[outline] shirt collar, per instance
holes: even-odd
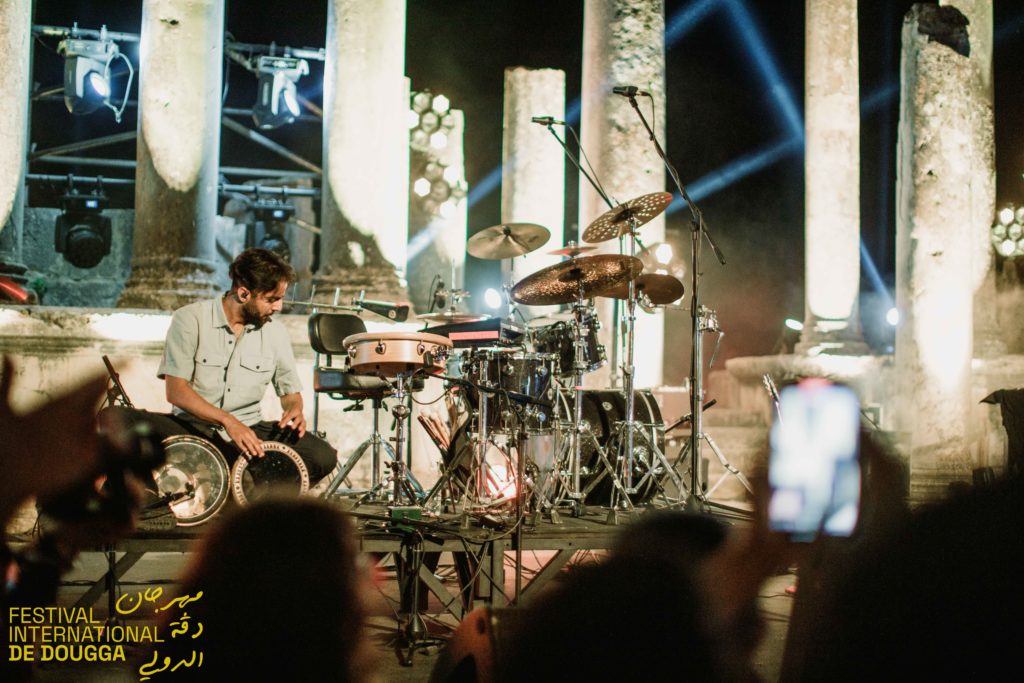
[[[231,332],[231,327],[227,320],[223,307],[223,297],[219,297],[213,300],[212,313],[212,321],[215,328],[225,327]]]

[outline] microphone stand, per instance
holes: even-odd
[[[675,168],[668,158],[651,127],[639,107],[634,93],[626,93],[630,103],[646,130],[649,137],[691,213],[691,322],[692,346],[690,372],[690,401],[692,427],[688,447],[691,460],[690,486],[685,503],[686,510],[697,512],[706,512],[708,506],[728,507],[710,502],[703,493],[703,485],[700,475],[702,456],[704,392],[702,334],[704,330],[704,311],[700,296],[700,270],[702,237],[706,239],[720,264],[724,266],[727,261],[708,230],[701,210],[690,197]]]

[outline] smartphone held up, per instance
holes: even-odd
[[[833,536],[850,536],[855,529],[859,515],[861,491],[860,444],[860,408],[857,396],[850,388],[819,378],[812,378],[784,388],[779,396],[778,413],[770,434],[769,482],[771,491],[768,508],[770,530],[788,534],[793,541],[811,542],[821,533]]]

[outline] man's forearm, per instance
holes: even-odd
[[[195,417],[216,424],[225,426],[225,420],[232,417],[230,413],[214,406],[197,393],[186,380],[176,377],[166,376],[166,399],[173,405]]]

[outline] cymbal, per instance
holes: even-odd
[[[550,231],[542,226],[530,223],[506,223],[482,229],[469,238],[467,245],[468,253],[478,258],[490,260],[497,260],[519,256],[532,252],[546,244],[550,236]]]
[[[643,294],[647,296],[654,305],[662,305],[672,303],[684,295],[684,286],[681,281],[672,275],[655,273],[642,273],[633,281],[638,295]],[[623,300],[628,299],[628,280],[598,294],[598,296]]]
[[[422,314],[416,315],[417,319],[429,322],[434,322],[442,324],[470,322],[475,322],[488,319],[491,316],[484,314],[475,314],[452,311],[444,311],[446,312]]]
[[[672,194],[665,191],[643,195],[630,200],[611,209],[600,216],[587,227],[582,236],[583,242],[596,243],[616,238],[629,232],[633,218],[636,220],[637,227],[646,224],[662,213],[672,201]]]
[[[583,253],[597,250],[597,247],[578,245],[571,241],[567,246],[546,253],[550,255],[575,257]]]
[[[512,299],[521,304],[530,305],[557,305],[576,301],[578,297],[589,298],[618,284],[635,278],[642,271],[642,263],[636,257],[602,254],[577,258],[547,267],[528,276],[515,285],[511,292]]]

